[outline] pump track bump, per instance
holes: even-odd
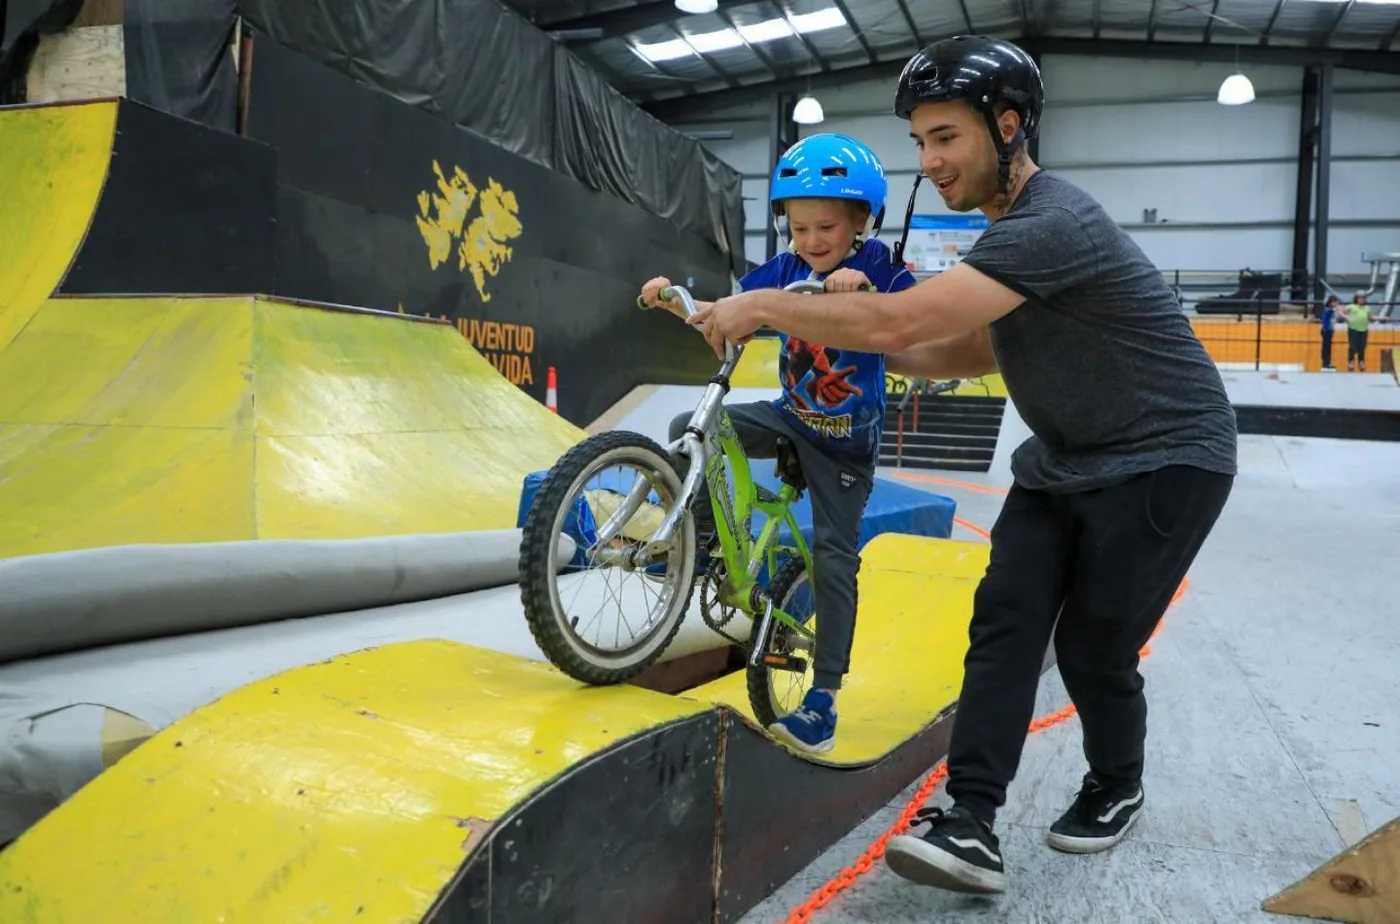
[[[843,701],[840,744],[817,762],[776,744],[753,723],[737,674],[674,697],[629,686],[583,687],[546,664],[434,638],[367,649],[277,674],[235,690],[162,730],[88,784],[0,853],[0,920],[22,924],[306,920],[496,922],[734,921],[944,757],[966,647],[972,595],[988,558],[986,544],[892,534],[877,536],[863,550],[859,630]]]

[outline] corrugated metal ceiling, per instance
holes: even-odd
[[[1400,0],[718,0],[715,12],[683,14],[672,0],[504,0],[529,21],[552,33],[632,99],[643,103],[875,65],[898,65],[927,41],[968,31],[1043,42],[1064,39],[1280,48],[1354,49],[1372,54],[1391,51],[1400,30]]]

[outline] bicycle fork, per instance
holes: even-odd
[[[646,477],[637,478],[627,496],[605,523],[599,527],[589,552],[596,562],[627,567],[644,566],[670,551],[673,538],[704,476],[704,464],[692,464],[686,476],[679,495],[668,511],[662,523],[645,544],[634,552],[620,553],[608,548],[623,526],[629,523],[646,502],[652,487],[651,481]],[[693,459],[703,460],[704,454],[696,437],[687,433],[682,440],[681,452]]]

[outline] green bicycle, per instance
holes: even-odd
[[[541,480],[524,522],[518,578],[525,616],[536,643],[555,666],[570,677],[593,686],[632,680],[661,657],[678,633],[698,584],[701,616],[708,628],[745,650],[748,697],[757,719],[765,728],[796,707],[811,680],[808,668],[817,641],[811,601],[812,554],[790,511],[806,489],[795,452],[785,440],[778,441],[776,465],[781,487],[776,494],[754,481],[749,462],[723,404],[743,348],[727,342],[725,361],[706,389],[681,437],[665,447],[641,433],[614,430],[591,436],[567,451]],[[644,622],[628,643],[584,639],[591,622],[583,610],[601,598],[578,589],[586,571],[600,565],[640,579],[641,594],[612,590],[601,601],[629,614],[640,608],[649,586],[657,590]],[[717,531],[702,579],[697,580],[697,536],[692,508],[705,483]],[[692,295],[680,286],[663,289],[662,298],[680,300],[688,317],[697,311]],[[579,550],[561,571],[557,551],[560,534],[573,537]],[[738,612],[750,620],[750,637],[742,640],[724,630]],[[608,479],[599,472],[616,464],[635,468],[638,477]],[[787,286],[788,291],[822,292],[822,282],[800,281]],[[755,538],[752,531],[755,512],[767,519]],[[793,544],[778,543],[780,527],[786,525]],[[778,695],[784,680],[797,699]]]

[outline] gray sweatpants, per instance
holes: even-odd
[[[875,461],[826,455],[768,402],[725,405],[745,453],[752,459],[775,459],[778,436],[787,437],[796,451],[811,500],[813,516],[813,586],[819,623],[813,687],[839,689],[849,666],[857,608],[857,575],[860,563],[857,547],[860,524],[873,485]],[[713,534],[714,522],[707,491],[702,484],[701,495],[693,506],[700,535]],[[693,412],[675,416],[669,427],[669,440],[680,438]]]

